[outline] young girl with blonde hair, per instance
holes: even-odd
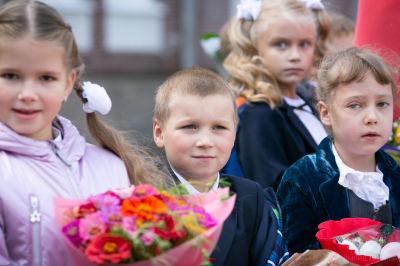
[[[84,67],[78,56],[78,50],[71,28],[54,9],[40,2],[32,1],[11,1],[0,8],[0,253],[0,265],[73,265],[54,220],[53,215],[53,197],[76,198],[84,198],[110,190],[144,183],[158,184],[156,170],[124,138],[121,133],[105,124],[95,115],[94,110],[106,114],[111,107],[111,102],[103,88],[89,82],[82,85],[79,79]],[[98,142],[100,147],[88,144],[71,122],[57,114],[73,88],[84,103],[84,109],[87,113],[87,126],[94,139]]]
[[[232,21],[229,36],[232,47],[232,51],[225,60],[224,65],[228,72],[231,80],[231,85],[246,102],[239,109],[240,121],[238,127],[235,145],[238,159],[242,169],[244,177],[258,182],[264,187],[270,187],[277,188],[284,171],[292,164],[305,155],[314,152],[318,144],[327,135],[317,116],[317,112],[313,106],[307,82],[307,88],[299,85],[307,75],[314,61],[325,53],[330,24],[329,19],[320,2],[316,1],[281,0],[266,0],[262,2],[249,0],[238,6],[238,18]]]
[[[287,169],[277,192],[277,196],[282,208],[283,233],[288,243],[290,253],[302,252],[308,249],[320,249],[319,244],[315,236],[318,230],[318,225],[324,221],[358,217],[372,219],[399,227],[400,223],[399,203],[400,199],[400,168],[397,162],[381,149],[389,139],[392,130],[393,108],[395,95],[394,72],[380,57],[367,50],[351,48],[346,51],[324,58],[317,72],[317,95],[319,102],[318,106],[322,123],[326,126],[330,136],[324,139],[318,147],[316,153],[304,157]]]

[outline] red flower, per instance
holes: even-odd
[[[185,231],[183,226],[182,225],[179,229],[177,225],[176,227],[172,216],[167,215],[161,218],[159,221],[164,221],[164,225],[163,228],[155,228],[155,234],[159,236],[164,240],[169,240],[171,239],[175,241],[175,240],[179,240],[181,239],[186,235],[186,231]]]
[[[94,204],[93,203],[89,203],[87,204],[76,206],[76,207],[72,209],[72,212],[76,218],[80,218],[84,217],[88,214],[96,212],[96,208]]]
[[[114,236],[107,234],[102,234],[93,239],[86,248],[85,253],[89,260],[96,263],[101,264],[106,262],[110,262],[114,264],[118,263],[131,257],[131,246],[128,241],[120,237]]]

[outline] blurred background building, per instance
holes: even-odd
[[[215,70],[215,62],[204,53],[199,42],[201,35],[206,32],[218,33],[222,25],[232,16],[236,14],[236,6],[241,0],[42,0],[60,12],[71,26],[77,41],[79,50],[86,65],[86,72],[82,80],[89,80],[106,88],[113,102],[112,111],[104,119],[121,129],[129,132],[133,138],[150,147],[154,148],[152,137],[152,122],[155,91],[169,75],[178,70],[191,67],[196,65]],[[62,108],[61,115],[71,119],[81,132],[85,134],[85,115],[78,97],[72,94]],[[355,21],[357,13],[358,0],[322,0],[327,10],[343,14]],[[0,0],[0,4],[7,2]]]

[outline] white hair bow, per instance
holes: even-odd
[[[261,1],[253,0],[241,0],[241,4],[237,4],[237,17],[241,19],[242,18],[245,20],[257,20],[258,17],[261,11],[262,6],[262,2]]]
[[[82,90],[83,88],[82,96],[88,100],[88,102],[83,105],[83,110],[87,113],[92,113],[95,111],[97,111],[104,115],[108,113],[111,109],[112,103],[110,98],[104,88],[96,84],[92,84],[92,83],[88,81],[89,82],[83,82]]]
[[[306,7],[306,8],[320,10],[325,9],[324,5],[322,4],[321,0],[298,0],[300,1],[304,3],[305,3]]]

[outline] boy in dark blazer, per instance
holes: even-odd
[[[228,160],[235,138],[237,119],[237,113],[234,93],[224,79],[210,71],[197,67],[178,72],[172,76],[157,90],[153,134],[156,145],[160,148],[165,149],[168,161],[165,168],[174,178],[178,183],[182,183],[189,194],[197,194],[203,192],[213,191],[224,184],[221,179],[229,182],[231,191],[237,194],[234,210],[224,223],[223,229],[215,250],[211,255],[212,265],[279,265],[288,259],[287,248],[280,231],[279,218],[279,209],[274,192],[268,189],[264,191],[258,183],[242,178],[220,174],[219,172]]]

